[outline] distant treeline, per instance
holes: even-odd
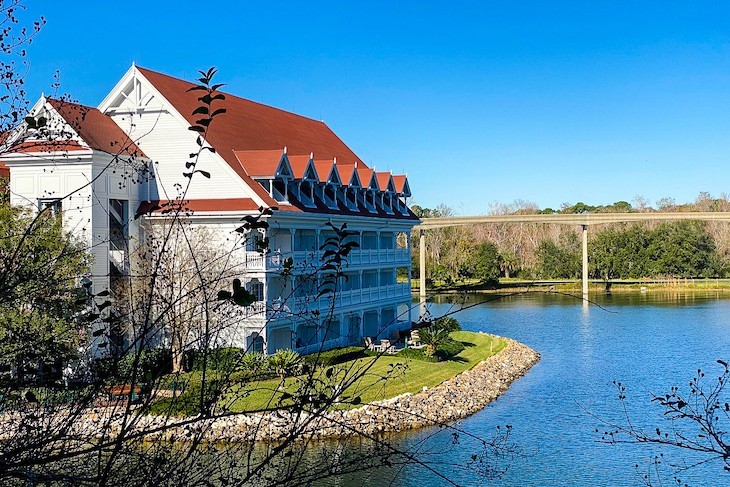
[[[475,279],[486,282],[495,281],[500,277],[534,279],[579,278],[581,271],[580,227],[534,223],[499,223],[430,230],[427,235],[427,275],[429,279],[449,283]],[[621,223],[591,227],[589,234],[589,273],[591,278],[606,279],[726,277],[730,276],[730,222],[671,222]],[[702,192],[693,203],[678,205],[672,199],[663,198],[654,209],[640,199],[633,205],[624,201],[604,206],[593,206],[580,202],[572,205],[564,204],[560,210],[542,209],[533,204],[519,201],[509,205],[492,205],[489,214],[559,214],[626,212],[730,211],[730,198],[724,195],[716,199]],[[414,212],[422,218],[454,216],[454,210],[444,205],[431,209],[413,205]],[[414,236],[413,269],[418,272],[418,237]]]

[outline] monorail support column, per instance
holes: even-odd
[[[420,311],[420,317],[424,317],[426,312],[426,247],[425,230],[419,230],[419,276],[420,280],[419,285]]]
[[[587,243],[588,225],[582,225],[582,295],[585,300],[588,296],[588,247]]]

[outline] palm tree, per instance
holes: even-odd
[[[450,339],[448,331],[442,328],[428,327],[423,329],[419,332],[421,344],[422,343],[426,345],[426,349],[425,354],[432,357],[436,352],[438,346],[444,344]]]
[[[508,251],[501,254],[499,263],[500,269],[504,274],[505,278],[509,279],[512,271],[516,270],[519,263],[517,256],[512,252]]]

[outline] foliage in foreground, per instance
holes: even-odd
[[[88,269],[87,255],[84,247],[62,229],[60,218],[47,209],[34,216],[22,209],[0,203],[0,303],[0,367],[15,370],[20,381],[26,372],[38,376],[46,365],[54,365],[77,358],[79,346],[86,340],[85,325],[78,317],[88,306],[87,295],[79,280]]]
[[[730,443],[727,437],[730,425],[730,397],[726,388],[730,379],[730,369],[726,361],[718,360],[721,370],[717,377],[707,376],[700,368],[685,387],[672,386],[666,394],[653,396],[651,401],[657,405],[666,424],[645,428],[633,422],[628,412],[626,386],[619,382],[614,382],[624,415],[622,423],[602,421],[608,428],[602,432],[601,441],[614,445],[632,443],[652,445],[660,449],[670,449],[693,454],[696,460],[679,464],[669,462],[665,464],[659,459],[664,455],[657,456],[648,474],[642,474],[642,481],[647,485],[661,485],[663,474],[668,473],[678,485],[683,485],[681,478],[682,472],[712,461],[719,462],[726,475],[730,475]],[[663,465],[670,469],[669,473],[661,471]]]

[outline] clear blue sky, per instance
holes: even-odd
[[[26,16],[45,15],[48,23],[31,48],[28,90],[32,99],[50,90],[54,70],[61,70],[62,90],[85,104],[97,105],[132,63],[191,80],[199,69],[216,66],[228,92],[325,121],[364,160],[380,169],[408,173],[416,202],[426,207],[446,202],[461,214],[485,214],[491,202],[532,201],[543,207],[559,207],[562,202],[601,204],[643,196],[652,203],[668,195],[680,202],[692,201],[701,190],[717,195],[730,189],[730,5],[726,2],[625,2],[622,8],[615,2],[321,2],[49,1],[29,0]]]

